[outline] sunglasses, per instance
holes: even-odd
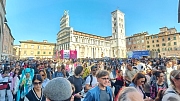
[[[44,76],[46,75],[42,75],[40,76]]]
[[[109,78],[100,78],[104,80],[109,80]]]
[[[175,78],[176,80],[180,80],[180,78]]]
[[[141,83],[145,83],[145,81],[141,81]]]
[[[43,83],[41,82],[35,82],[32,84],[36,85],[40,84],[39,85]]]

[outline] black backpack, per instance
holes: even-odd
[[[93,76],[91,74],[84,78],[84,81],[86,81],[87,77],[90,76],[90,86],[92,87]],[[84,86],[84,92],[87,92],[88,91]]]

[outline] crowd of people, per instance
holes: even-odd
[[[45,60],[28,60],[10,61],[0,62],[0,101],[180,101],[180,67],[177,60],[165,58],[158,58],[154,59],[150,58],[134,59],[120,59],[112,58],[110,59],[101,59],[97,60],[93,59],[75,60],[70,60],[64,59],[59,61]]]

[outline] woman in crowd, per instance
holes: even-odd
[[[151,85],[151,90],[150,97],[153,99],[155,99],[157,95],[159,90],[163,89],[164,90],[168,88],[168,84],[165,82],[164,78],[164,74],[162,72],[158,71],[157,70],[156,75],[157,81],[152,83],[154,84]]]
[[[42,88],[46,88],[45,87],[49,81],[49,79],[47,77],[46,71],[44,70],[40,70],[39,73],[41,76],[43,81],[42,84]]]
[[[7,93],[7,95],[8,101],[13,101],[13,96],[10,89],[11,81],[12,77],[10,77],[9,69],[6,68],[6,70],[5,68],[3,72],[0,76],[0,101],[5,101],[5,97]]]
[[[13,76],[11,86],[11,90],[13,94],[13,99],[14,97],[15,101],[18,101],[16,100],[17,92],[19,88],[18,85],[19,87],[19,82],[20,78],[19,71],[20,69],[19,68],[15,68],[14,75],[13,74],[12,78]]]
[[[146,82],[147,81],[145,75],[144,75],[141,73],[137,73],[132,80],[132,83],[128,86],[133,87],[135,87],[141,94],[143,99],[145,99],[146,101],[147,98],[145,93],[143,89],[143,86]]]
[[[24,101],[24,98],[27,93],[31,90],[32,86],[32,79],[34,75],[35,74],[31,75],[33,71],[31,68],[26,68],[26,69],[22,71],[22,75],[20,79],[19,85],[19,89],[17,93],[17,101]]]
[[[170,78],[171,86],[166,90],[162,99],[162,101],[168,101],[169,98],[172,97],[176,99],[178,99],[178,101],[180,101],[180,70],[173,70],[170,74]]]
[[[115,87],[115,89],[114,93],[115,97],[116,97],[119,91],[124,85],[123,75],[123,71],[122,70],[118,70],[117,75],[115,80],[116,80],[113,86]]]
[[[45,101],[46,99],[44,95],[43,96],[42,88],[42,84],[43,80],[41,75],[37,74],[33,77],[32,82],[33,84],[33,88],[28,92],[28,95],[27,93],[24,99],[24,101]]]

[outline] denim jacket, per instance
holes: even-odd
[[[86,96],[83,101],[100,101],[100,90],[99,86],[95,86],[97,87],[93,88],[87,92]],[[112,91],[110,87],[107,86],[106,89],[107,94],[108,93],[110,97],[110,101],[113,101]]]

